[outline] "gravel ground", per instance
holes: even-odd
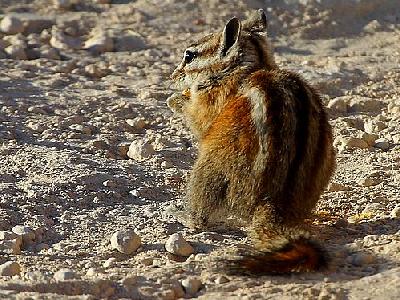
[[[337,0],[231,1],[203,0],[199,1],[115,0],[0,0],[0,187],[0,299],[171,299],[196,297],[207,299],[398,299],[400,295],[400,9],[397,0]],[[193,233],[166,212],[181,203],[187,176],[196,155],[196,147],[181,120],[170,112],[164,100],[174,91],[168,76],[180,60],[184,48],[191,41],[213,30],[218,30],[231,16],[245,17],[252,9],[263,7],[268,15],[270,36],[275,46],[277,61],[281,67],[298,71],[322,92],[335,132],[338,167],[330,185],[321,200],[314,219],[309,222],[311,231],[328,250],[332,259],[331,266],[325,273],[254,278],[227,276],[215,269],[213,260],[247,241],[243,233],[230,231]]]

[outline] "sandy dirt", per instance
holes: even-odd
[[[197,297],[201,299],[398,299],[400,294],[400,7],[397,0],[314,0],[257,1],[177,0],[98,1],[0,0],[0,168],[0,299],[172,299]],[[334,128],[338,167],[330,185],[319,203],[315,218],[309,222],[312,234],[326,247],[331,257],[330,269],[320,273],[285,276],[243,277],[227,276],[213,268],[213,261],[229,250],[248,242],[243,232],[230,231],[193,233],[166,212],[171,208],[182,203],[186,179],[196,155],[196,146],[182,121],[169,110],[165,101],[174,90],[168,76],[179,62],[187,44],[208,32],[220,29],[231,16],[246,17],[253,9],[262,7],[268,14],[269,35],[275,47],[276,59],[280,67],[298,71],[321,91]],[[132,229],[141,237],[141,246],[133,254],[123,254],[112,248],[110,238],[114,231]],[[164,243],[173,233],[181,233],[194,249],[194,254],[185,259],[167,254]]]

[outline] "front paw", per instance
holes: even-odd
[[[186,95],[177,93],[173,93],[167,100],[166,99],[167,105],[173,112],[178,114],[182,114],[184,105],[189,99],[190,98]]]

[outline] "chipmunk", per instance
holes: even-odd
[[[266,35],[267,22],[265,12],[258,10],[242,23],[236,16],[227,22],[222,32],[207,35],[186,49],[182,61],[171,76],[182,93],[173,94],[166,102],[173,111],[182,113],[198,143],[198,157],[193,167],[188,184],[186,201],[192,227],[199,229],[206,229],[230,217],[241,219],[248,223],[248,234],[254,245],[254,250],[243,254],[237,259],[228,262],[227,266],[235,272],[245,274],[279,274],[320,270],[326,265],[327,256],[320,246],[309,238],[308,232],[302,229],[304,220],[310,216],[335,167],[335,155],[332,144],[332,132],[320,97],[316,90],[297,74],[279,68],[275,62],[272,49]]]

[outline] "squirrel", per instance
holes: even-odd
[[[272,48],[267,36],[267,17],[261,8],[242,23],[236,16],[227,22],[222,32],[209,34],[187,48],[182,61],[170,76],[181,93],[174,93],[167,101],[167,105],[175,112],[182,114],[198,143],[198,156],[191,172],[187,188],[186,203],[191,226],[196,229],[206,229],[229,218],[244,220],[248,225],[247,233],[254,246],[254,251],[240,254],[239,258],[227,261],[227,266],[233,273],[259,275],[317,271],[327,266],[328,256],[321,246],[310,238],[308,232],[303,229],[304,221],[313,211],[335,168],[335,154],[332,143],[332,130],[318,92],[298,74],[279,68],[275,62]]]

